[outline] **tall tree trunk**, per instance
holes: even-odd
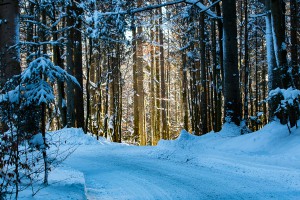
[[[60,113],[61,123],[62,123],[59,128],[64,127],[67,125],[67,113],[65,102],[65,98],[64,83],[60,81],[59,80],[57,84],[58,96],[58,106]],[[64,65],[63,61],[61,57],[60,49],[59,45],[54,45],[53,48],[53,60],[54,64],[64,69]],[[54,41],[58,40],[57,26],[53,26],[53,39]],[[56,19],[55,12],[55,6],[53,2],[54,15],[54,19]],[[54,24],[54,21],[53,22]]]
[[[182,87],[182,105],[184,124],[183,128],[187,131],[189,130],[188,115],[188,100],[187,95],[188,97],[187,90],[188,83],[187,76],[187,68],[186,53],[184,52],[182,52],[182,67],[180,71],[181,71]]]
[[[150,125],[151,137],[151,145],[155,145],[155,115],[156,111],[155,106],[155,69],[155,56],[154,58],[155,51],[155,47],[152,43],[150,47],[151,48],[150,53],[151,58],[150,71],[151,75],[150,76],[150,107],[151,117],[150,115],[151,121]],[[154,40],[154,29],[153,31],[154,26],[151,26],[150,34],[150,38],[153,44]],[[151,15],[151,24],[154,25],[153,15]]]
[[[75,32],[74,28],[70,28],[67,33],[66,55],[66,62],[67,72],[71,75],[75,76],[75,69],[73,57],[74,57],[74,38]],[[67,123],[68,127],[75,127],[75,99],[74,86],[72,83],[68,83],[67,86]],[[74,25],[75,21],[72,15],[73,9],[71,4],[67,8],[67,12],[70,16],[66,18],[66,23],[67,27],[71,27]]]
[[[245,53],[244,58],[245,62],[244,75],[244,118],[246,127],[248,125],[249,113],[248,105],[249,99],[249,89],[248,91],[249,75],[250,70],[249,67],[249,56],[248,49],[249,51],[248,38],[249,38],[248,35],[248,0],[245,0],[244,2],[245,18],[244,24],[245,22],[244,48]]]
[[[212,63],[212,78],[213,100],[212,98],[213,104],[214,106],[212,119],[213,123],[213,130],[216,132],[220,131],[217,129],[218,125],[217,116],[220,115],[218,108],[218,94],[217,69],[218,64],[217,60],[216,39],[216,24],[214,19],[212,19],[211,22],[211,45]]]
[[[71,27],[68,32],[67,51],[67,57],[66,61],[67,65],[67,72],[75,77],[79,83],[81,87],[75,86],[75,88],[72,84],[67,84],[67,109],[68,127],[77,127],[84,128],[84,119],[83,86],[83,82],[82,59],[82,42],[81,31],[80,33],[82,22],[79,16],[83,13],[82,8],[77,7],[77,2],[76,4],[73,0],[67,8],[67,12],[70,16],[67,19],[67,27]],[[76,16],[73,15],[76,14]]]
[[[267,72],[267,66],[265,66],[265,62],[263,62],[262,71],[262,98],[264,101],[267,97],[267,82],[266,78]],[[267,107],[266,103],[263,103],[263,118],[262,123],[263,125],[267,124]],[[262,51],[261,56],[262,57],[261,59],[263,60],[265,56],[264,40],[261,40]]]
[[[255,37],[255,116],[257,116],[259,109],[259,95],[258,90],[259,90],[258,88],[259,84],[258,77],[259,79],[258,70],[258,33],[256,28],[255,31],[255,35],[254,33]],[[259,130],[258,129],[258,118],[255,123],[255,131]],[[256,17],[255,26],[258,26],[257,22],[257,18]]]
[[[41,128],[43,140],[44,149],[43,147],[42,151],[43,158],[44,164],[44,178],[43,183],[46,185],[48,185],[48,177],[49,167],[48,158],[46,150],[47,149],[46,132],[46,104],[44,103],[42,103],[42,108],[41,117],[42,115],[41,122]]]
[[[160,135],[161,131],[161,114],[160,110],[161,106],[160,95],[160,64],[159,60],[160,58],[158,52],[159,54],[159,48],[157,44],[159,44],[159,29],[157,25],[158,24],[156,20],[155,43],[156,43],[155,50],[155,72],[156,94],[156,112],[155,137],[155,145],[161,139]],[[158,14],[157,10],[156,13],[157,14]]]
[[[280,74],[277,65],[275,57],[274,45],[272,29],[271,17],[271,13],[268,13],[265,18],[266,22],[266,40],[267,52],[268,72],[268,88],[269,92],[274,89],[281,86],[280,85]],[[269,102],[269,120],[273,121],[274,115],[275,110],[276,112],[277,106],[275,103]],[[270,11],[270,2],[269,0],[265,0],[265,9],[267,12]]]
[[[161,88],[160,93],[161,91],[161,108],[162,126],[162,131],[161,136],[162,134],[162,139],[169,139],[167,135],[167,126],[166,101],[166,95],[165,76],[165,69],[164,46],[163,48],[164,42],[164,37],[162,27],[162,16],[163,18],[162,8],[160,8],[159,11],[160,16],[159,21],[160,26],[159,31],[160,57],[160,75],[161,79],[160,80]],[[161,0],[159,0],[159,3],[161,3]]]
[[[299,34],[299,30],[298,21],[300,21],[297,16],[299,11],[300,11],[298,5],[297,4],[297,0],[290,0],[290,4],[291,22],[291,29],[290,33],[291,39],[291,59],[292,69],[293,81],[295,88],[299,88],[300,86],[300,82],[298,60],[298,44],[299,46],[297,39],[297,30]]]
[[[20,23],[19,18],[19,0],[2,0],[0,3],[0,20],[1,18],[0,27],[0,87],[2,87],[4,83],[15,75],[20,74],[21,70],[20,65],[20,59],[19,38],[20,37],[19,30]]]
[[[287,58],[287,54],[285,38],[285,4],[284,0],[271,0],[270,9],[271,7],[271,19],[273,42],[276,61],[276,63],[279,69],[280,73],[280,84],[281,88],[287,88],[292,85],[291,84],[291,78],[289,72],[288,74]]]
[[[233,122],[237,125],[240,125],[241,111],[240,89],[239,78],[237,48],[237,37],[236,14],[236,0],[229,0],[222,3],[223,9],[223,47],[224,59],[223,57],[224,63],[224,87],[225,121],[228,122]]]
[[[224,88],[224,76],[223,57],[223,45],[222,41],[223,33],[223,23],[221,19],[218,19],[217,22],[218,38],[219,50],[220,51],[216,52],[219,56],[218,57],[218,66],[216,70],[217,76],[216,89],[217,95],[216,104],[216,108],[215,125],[216,123],[215,131],[217,132],[221,130],[222,124],[222,95]],[[216,11],[218,16],[221,16],[221,9],[220,4],[219,2],[216,6]]]
[[[33,23],[29,22],[27,22],[27,26],[26,27],[27,31],[26,34],[26,38],[27,42],[33,42],[33,34],[34,30]],[[33,53],[34,49],[32,45],[27,45],[27,55],[26,62],[28,66],[29,64],[32,60],[32,58],[31,54]],[[28,9],[29,15],[33,17],[34,13],[34,9],[35,5],[34,3],[29,3],[29,7]],[[53,26],[54,30],[56,27],[57,26]],[[55,16],[55,11],[54,14]],[[53,35],[55,35],[54,33]]]
[[[206,83],[207,85],[206,68],[206,54],[205,47],[206,49],[205,42],[205,31],[204,12],[200,13],[200,50],[201,58],[200,56],[201,72],[201,91],[200,89],[201,95],[200,107],[201,111],[201,134],[205,134],[208,132],[207,115],[208,112],[207,107],[207,90]],[[203,3],[203,0],[199,2]]]
[[[85,129],[85,133],[89,132],[87,131],[91,131],[93,130],[89,130],[89,123],[93,123],[91,121],[91,109],[90,102],[91,98],[90,87],[90,80],[91,72],[90,74],[92,62],[92,53],[93,47],[92,38],[89,38],[89,44],[86,39],[86,42],[85,40],[86,48],[86,64],[87,72],[86,91],[86,98],[87,102],[86,109]]]
[[[104,126],[103,124],[104,128],[103,126],[104,137],[107,138],[108,138],[108,122],[109,118],[108,120],[109,115],[108,117],[109,100],[109,96],[110,76],[111,72],[109,60],[110,60],[109,54],[107,54],[107,63],[108,61],[107,68],[106,79],[105,96],[104,113]]]
[[[80,0],[76,2],[75,12],[76,14],[76,19],[77,21],[75,25],[74,40],[74,58],[75,76],[80,85],[80,87],[75,87],[75,102],[74,104],[76,112],[75,111],[76,127],[79,128],[83,128],[84,130],[84,110],[83,89],[83,72],[82,51],[82,36],[81,32],[82,24],[81,16],[83,12],[82,8],[81,8],[76,5],[82,1]]]
[[[134,67],[133,65],[134,91],[134,132],[136,139],[139,143],[141,145],[146,145],[147,141],[146,132],[145,134],[144,126],[145,122],[144,115],[144,90],[143,83],[144,79],[143,66],[143,42],[141,37],[143,30],[141,26],[136,27],[133,27],[133,41],[134,39],[133,48],[134,53],[133,57]],[[142,6],[142,2],[143,1],[139,0],[137,2],[137,7],[141,7]],[[133,24],[134,25],[136,24],[136,20]]]

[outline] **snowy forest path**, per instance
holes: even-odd
[[[235,173],[236,168],[223,170],[206,164],[202,166],[193,165],[154,158],[147,155],[152,152],[154,147],[143,147],[116,145],[95,145],[85,146],[80,146],[76,153],[66,160],[66,164],[84,173],[86,185],[87,198],[90,200],[97,199],[295,199],[300,196],[299,190],[290,191],[292,189],[279,182],[268,179],[260,175]]]

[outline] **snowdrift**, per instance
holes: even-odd
[[[282,183],[289,188],[293,188],[299,186],[300,150],[300,129],[293,128],[290,135],[287,127],[279,124],[278,122],[274,122],[267,125],[262,129],[251,134],[241,135],[239,127],[231,124],[225,124],[219,133],[211,132],[202,136],[195,136],[183,130],[178,138],[172,141],[161,140],[156,147],[128,146],[121,144],[112,143],[104,138],[98,140],[89,134],[85,134],[81,129],[70,128],[48,133],[49,138],[53,141],[59,141],[62,149],[73,147],[78,147],[76,151],[71,155],[70,162],[66,160],[63,165],[51,172],[49,178],[50,186],[40,191],[34,199],[87,199],[86,195],[99,191],[103,196],[107,195],[103,191],[110,191],[103,186],[97,189],[93,190],[99,182],[93,183],[94,174],[98,174],[100,181],[103,175],[107,175],[107,180],[116,176],[118,181],[120,176],[114,172],[123,162],[130,173],[130,177],[135,177],[134,173],[143,171],[141,167],[145,165],[147,174],[149,169],[154,169],[158,161],[163,166],[179,166],[185,169],[192,169],[200,173],[204,170],[207,172],[217,172],[222,175],[231,174],[228,180],[231,184],[231,178],[238,177],[244,177],[245,181],[259,178],[259,180],[269,183]],[[24,191],[21,199],[32,199],[30,191]],[[298,195],[297,190],[291,190],[287,195],[293,197]],[[110,165],[110,169],[105,169],[103,174],[98,166]],[[124,176],[123,167],[120,171]],[[251,188],[256,193],[257,188]],[[115,190],[115,184],[113,184],[113,190]],[[85,163],[83,168],[81,162]],[[77,170],[73,169],[74,165]],[[216,180],[221,181],[217,177]]]
[[[172,160],[182,162],[189,162],[200,165],[203,160],[200,156],[204,154],[209,155],[204,157],[222,157],[230,158],[237,161],[241,158],[246,158],[247,161],[252,162],[258,162],[266,164],[272,164],[280,166],[300,167],[300,128],[293,128],[290,135],[287,127],[277,122],[272,122],[260,130],[249,134],[241,135],[238,127],[232,124],[225,124],[220,132],[211,132],[202,136],[194,136],[184,130],[182,131],[176,140],[172,141],[161,140],[156,148],[156,150],[151,152],[151,155],[158,158]]]

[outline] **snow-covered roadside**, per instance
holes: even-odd
[[[259,164],[266,164],[281,167],[300,168],[300,129],[293,128],[290,135],[286,126],[281,125],[277,122],[272,122],[259,131],[249,134],[239,135],[239,129],[234,125],[225,124],[220,132],[216,133],[212,132],[200,137],[194,136],[184,131],[182,131],[178,139],[171,141],[160,141],[157,147],[152,153],[152,155],[159,158],[168,159],[175,161],[187,162],[191,162],[195,164],[203,163],[203,158],[209,157],[212,159],[215,157],[222,157],[225,159],[237,160],[230,163],[238,164],[235,162],[243,162],[247,161]]]
[[[217,133],[212,132],[200,137],[194,136],[183,130],[178,139],[173,141],[162,141],[158,144],[157,149],[151,152],[152,156],[160,159],[164,159],[181,163],[185,163],[192,166],[209,166],[223,173],[235,173],[232,175],[244,175],[247,177],[255,177],[283,184],[292,188],[296,188],[299,193],[300,181],[299,182],[300,173],[300,129],[293,128],[291,134],[289,134],[287,126],[282,126],[277,121],[267,125],[262,129],[254,133],[243,135],[239,135],[239,129],[233,125],[225,124],[221,132]],[[296,199],[300,199],[300,194],[299,195]]]
[[[43,199],[47,194],[47,199],[85,199],[85,193],[88,199],[300,199],[300,129],[293,129],[290,136],[286,127],[277,123],[273,123],[268,125],[261,130],[251,134],[240,136],[237,127],[229,125],[225,125],[220,133],[212,133],[199,137],[194,136],[183,131],[178,139],[173,141],[160,141],[157,147],[141,147],[110,143],[102,138],[98,142],[94,138],[84,134],[78,129],[67,129],[53,133],[53,137],[57,137],[66,144],[64,148],[78,144],[78,148],[63,164],[63,168],[50,174],[54,179],[61,176],[61,184],[53,184],[36,195],[33,199]],[[71,176],[78,181],[65,178]],[[73,171],[77,175],[72,175]]]
[[[26,200],[30,200],[34,199],[39,200],[69,200],[73,199],[73,200],[77,199],[86,200],[85,183],[84,174],[77,170],[63,166],[64,167],[59,167],[53,170],[49,175],[49,186],[44,188],[41,187],[37,194],[34,196],[32,196],[32,192],[30,188],[26,190],[21,192],[19,199]],[[39,188],[35,188],[36,191]]]

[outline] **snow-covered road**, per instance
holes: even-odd
[[[195,164],[191,164],[188,159],[184,162],[178,162],[153,156],[154,147],[140,147],[120,145],[97,145],[82,145],[71,157],[66,160],[66,164],[70,167],[83,172],[85,179],[87,196],[88,200],[99,199],[196,199],[300,199],[300,184],[299,186],[300,175],[299,171],[293,168],[285,168],[268,165],[261,165],[253,164],[245,159],[242,161],[224,157],[213,157],[213,155],[202,153],[202,157],[203,163]]]

